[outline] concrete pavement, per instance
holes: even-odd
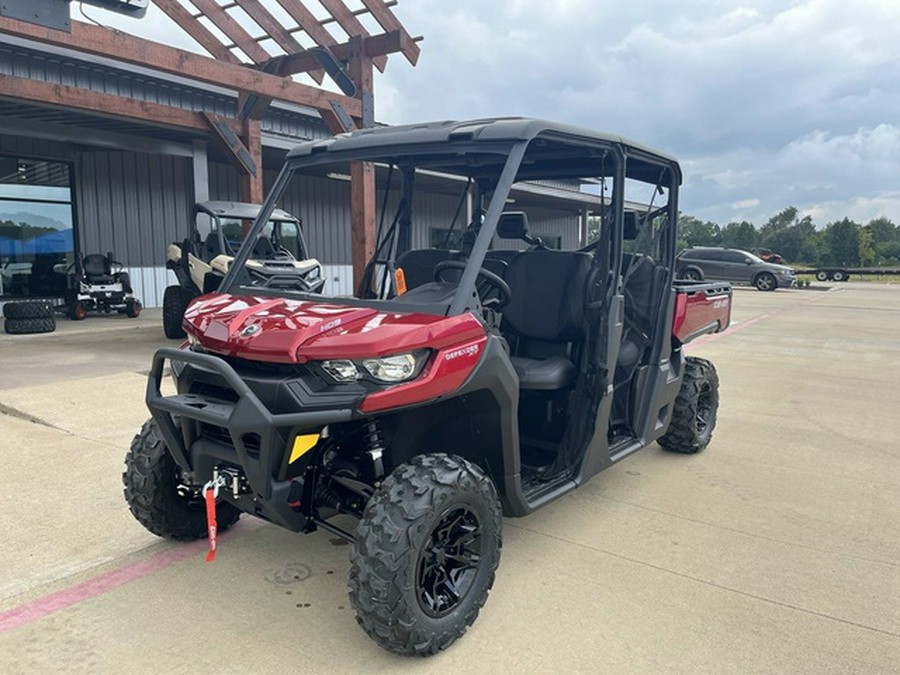
[[[356,627],[346,594],[347,546],[324,531],[303,537],[245,517],[222,541],[216,563],[204,564],[202,544],[181,546],[158,540],[133,520],[121,496],[122,460],[131,438],[147,415],[141,398],[152,349],[165,343],[157,317],[143,316],[135,323],[79,324],[75,333],[0,339],[0,405],[15,415],[0,415],[5,545],[0,554],[0,673],[239,672],[559,672],[858,673],[896,672],[900,657],[900,427],[896,413],[900,392],[900,287],[850,282],[828,292],[735,290],[735,329],[689,349],[716,362],[722,385],[718,427],[709,450],[697,456],[672,456],[653,446],[596,477],[586,486],[530,517],[504,520],[504,549],[497,582],[476,624],[449,652],[427,660],[402,659],[383,652]]]

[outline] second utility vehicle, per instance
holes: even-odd
[[[360,625],[379,645],[395,653],[428,655],[447,647],[466,631],[487,599],[500,559],[502,516],[524,516],[573,490],[602,470],[656,441],[666,450],[693,454],[707,447],[716,422],[719,380],[710,361],[685,354],[684,344],[699,335],[725,330],[730,320],[731,287],[727,284],[675,280],[675,248],[680,168],[673,158],[615,136],[543,121],[513,118],[378,128],[301,144],[288,154],[285,167],[217,292],[192,303],[184,317],[189,339],[181,349],[161,349],[154,357],[146,395],[152,416],[135,438],[126,458],[125,496],[133,515],[152,533],[185,541],[226,529],[245,512],[299,533],[324,529],[350,541],[350,598]],[[254,271],[254,252],[275,206],[293,179],[349,172],[349,162],[373,162],[382,199],[374,258],[355,297],[328,297],[273,283]],[[409,244],[427,240],[429,210],[417,224],[416,191],[458,195],[454,201],[473,206],[456,248],[416,249]],[[553,251],[528,233],[554,203],[562,206],[552,219],[566,225],[564,242],[577,242],[579,212],[598,219],[599,239]],[[160,390],[165,364],[170,363],[178,393],[166,396]],[[461,208],[440,223],[450,243]],[[513,199],[517,212],[503,212]]]
[[[179,284],[166,287],[163,300],[163,321],[165,335],[170,338],[185,338],[182,323],[186,306],[196,297],[216,290],[227,272],[245,232],[258,215],[261,206],[239,202],[207,201],[194,205],[192,231],[187,239],[170,244],[167,251],[167,268],[173,271]],[[289,213],[275,208],[269,216],[261,235],[256,239],[248,265],[253,274],[267,279],[270,285],[298,288],[310,292],[320,292],[325,282],[321,264],[308,255],[300,221]]]

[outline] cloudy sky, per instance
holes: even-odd
[[[618,133],[673,154],[681,160],[686,175],[681,202],[684,212],[721,223],[745,219],[760,224],[789,204],[812,215],[819,226],[845,216],[864,222],[881,214],[900,222],[900,0],[581,0],[403,0],[393,9],[412,35],[425,35],[419,64],[413,69],[400,55],[392,56],[385,73],[376,76],[376,110],[379,121],[394,123],[501,115],[542,117]],[[126,24],[129,32],[154,32],[146,20]]]

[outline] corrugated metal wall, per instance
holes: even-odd
[[[232,165],[209,161],[208,166],[209,194],[209,200],[234,201],[240,201],[240,178],[236,169]]]
[[[54,159],[62,161],[73,161],[76,156],[72,148],[67,144],[39,139],[34,139],[16,136],[0,135],[0,154],[43,159]]]
[[[165,264],[167,243],[187,237],[193,198],[191,166],[188,159],[145,154],[121,152],[86,152],[81,154],[76,173],[77,210],[82,253],[114,251],[118,259],[130,266],[161,266]]]
[[[529,207],[527,211],[529,220],[529,231],[534,236],[561,236],[561,250],[573,250],[579,248],[578,233],[579,220],[580,216],[569,212],[559,211],[552,209]]]
[[[0,45],[0,73],[45,82],[60,84],[188,110],[204,111],[226,116],[234,116],[237,104],[237,96],[214,92],[129,71],[77,60],[16,46]],[[321,119],[284,109],[270,108],[261,121],[261,130],[297,139],[327,138],[331,135]]]
[[[169,243],[184,239],[188,233],[193,196],[191,164],[189,159],[138,153],[136,152],[81,152],[76,168],[77,217],[81,254],[112,252],[128,268],[135,294],[147,308],[161,306],[164,288],[175,280],[165,268],[166,250]]]

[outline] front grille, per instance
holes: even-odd
[[[231,436],[226,428],[206,423],[200,423],[200,435],[205,438],[228,445],[234,445]],[[259,435],[255,433],[245,433],[241,439],[246,450],[250,456],[258,458],[261,450],[261,439]]]

